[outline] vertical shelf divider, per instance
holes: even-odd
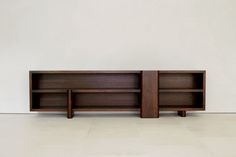
[[[70,88],[67,92],[68,96],[67,105],[67,117],[68,119],[72,119],[74,115],[72,105],[72,91]]]
[[[158,72],[156,71],[143,71],[142,74],[142,96],[141,113],[141,117],[144,118],[158,118],[159,116],[158,98]]]

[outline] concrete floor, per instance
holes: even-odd
[[[157,119],[139,119],[138,115],[126,114],[85,114],[77,115],[71,120],[66,119],[65,115],[61,114],[0,114],[0,157],[159,157],[236,157],[236,114],[192,114],[185,118],[182,118],[172,114],[161,114],[161,118]]]

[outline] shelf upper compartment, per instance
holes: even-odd
[[[164,92],[162,93],[167,92],[165,93],[170,92],[202,92],[205,90],[201,89],[159,89],[159,92]]]
[[[121,73],[117,71],[118,72],[111,73],[113,72],[103,72],[105,73],[99,72],[89,73],[84,72],[66,73],[61,73],[57,72],[53,73],[32,73],[32,89],[139,89],[141,84],[141,81],[139,73]]]
[[[169,72],[164,73],[160,73],[159,71],[159,88],[162,89],[198,89],[204,89],[204,74],[202,73],[183,73],[185,72],[180,73],[176,73],[172,72],[168,73]]]

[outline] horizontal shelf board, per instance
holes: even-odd
[[[207,71],[201,70],[169,70],[171,71],[165,70],[160,70],[159,73],[162,74],[162,73],[165,74],[169,74],[167,73],[173,74],[171,73],[176,74],[181,73],[179,74],[184,74],[187,73],[185,74],[191,73],[189,74],[194,73],[204,73]]]
[[[83,107],[73,108],[73,111],[138,111],[141,109],[137,107],[114,107],[110,106],[112,107]]]
[[[159,89],[159,92],[164,92],[162,93],[167,92],[202,92],[205,90],[201,89]]]
[[[142,91],[139,89],[76,89],[71,91],[74,93],[139,93]]]
[[[159,108],[160,111],[179,111],[183,110],[190,111],[199,111],[204,110],[204,107],[194,107],[192,104],[191,106],[185,105],[181,106],[183,105],[180,106],[174,105],[160,105]]]
[[[50,112],[55,111],[55,112],[60,111],[65,111],[68,109],[66,107],[62,107],[58,106],[59,107],[55,106],[47,106],[47,107],[33,108],[32,107],[31,111],[41,112],[39,111],[48,112],[46,111]]]
[[[33,73],[38,74],[139,74],[142,72],[140,71],[134,71],[136,70],[132,71],[127,70],[121,71],[109,71],[111,70],[106,71],[100,70],[102,71],[98,70],[98,71],[93,70],[89,71],[90,70],[84,70],[86,71],[80,70],[82,71],[30,71],[30,73],[35,74]]]
[[[69,89],[67,90],[68,89],[40,89],[38,90],[32,90],[32,93],[67,93],[68,90],[71,90],[72,90],[73,93],[139,93],[142,91],[139,89]]]
[[[37,90],[32,90],[33,93],[65,93],[68,91],[65,89],[41,89]]]
[[[73,108],[73,111],[138,111],[141,109],[138,107],[114,107],[111,106],[107,107],[81,107]],[[48,106],[48,107],[32,108],[31,111],[40,112],[56,112],[61,111],[66,112],[67,110],[67,108],[65,107]]]

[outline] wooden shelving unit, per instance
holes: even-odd
[[[73,118],[73,111],[132,111],[140,109],[141,103],[141,71],[30,71],[31,110],[32,111],[51,111],[49,112],[58,111],[67,111],[68,118]]]
[[[155,118],[159,117],[159,110],[168,111],[178,111],[179,116],[186,116],[186,111],[190,111],[205,110],[205,71],[30,71],[30,110],[38,112],[56,112],[60,111],[67,112],[67,117],[72,119],[74,112],[89,111],[140,111],[140,116],[144,118]]]
[[[159,76],[158,80],[159,88],[158,96],[159,94],[159,106],[160,110],[167,111],[178,111],[179,116],[186,116],[186,111],[196,111],[205,110],[205,71],[159,71]]]

